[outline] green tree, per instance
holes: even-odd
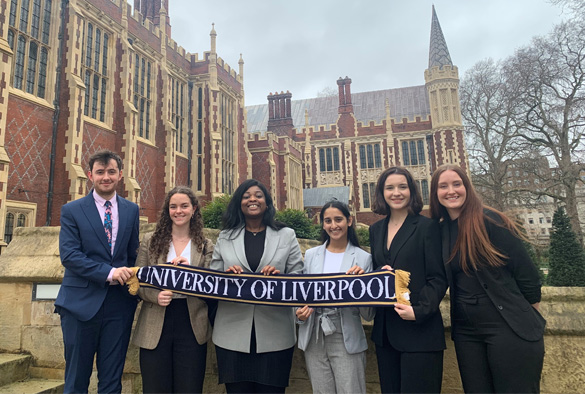
[[[214,199],[206,204],[201,210],[203,220],[205,228],[220,229],[222,226],[222,217],[231,199],[231,195],[224,195]]]
[[[572,229],[570,220],[563,207],[559,207],[555,212],[553,219],[550,245],[549,268],[549,274],[547,279],[547,283],[552,286],[574,286],[585,287],[585,253],[575,234]]]
[[[286,209],[281,211],[277,211],[276,216],[276,220],[285,224],[289,227],[295,230],[297,238],[312,239],[318,239],[319,234],[315,227],[307,216],[304,211],[297,210],[293,209]]]
[[[362,247],[368,247],[370,246],[369,239],[369,229],[365,227],[358,227],[357,226],[356,231],[361,248]]]

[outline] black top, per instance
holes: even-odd
[[[247,261],[252,271],[256,271],[258,267],[262,257],[264,250],[266,234],[266,230],[261,231],[257,233],[253,233],[247,230],[246,229],[244,238],[245,252]]]
[[[450,267],[453,277],[453,284],[456,288],[455,295],[456,293],[457,298],[472,298],[478,296],[486,296],[485,290],[481,285],[477,277],[470,272],[469,274],[465,273],[462,268],[459,254],[458,252],[450,265]],[[449,231],[449,256],[453,252],[458,235],[458,220],[448,221]]]
[[[484,221],[489,239],[493,246],[506,255],[505,265],[500,267],[481,267],[473,272],[480,285],[505,320],[518,336],[529,341],[536,341],[541,339],[544,331],[545,321],[541,315],[530,305],[541,301],[541,283],[537,268],[531,260],[521,240],[504,227],[501,218],[495,213],[486,209],[484,213]],[[450,286],[451,313],[455,310],[453,303],[458,296],[458,289],[449,260],[451,247],[450,242],[450,227],[447,219],[441,222],[443,243],[442,252],[444,264],[449,264],[446,271]]]

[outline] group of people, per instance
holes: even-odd
[[[94,188],[88,196],[63,206],[61,216],[60,251],[65,273],[55,307],[61,318],[65,349],[65,393],[87,392],[95,354],[98,373],[98,392],[121,392],[121,377],[137,299],[130,296],[122,285],[134,273],[127,267],[155,265],[166,262],[209,268],[238,275],[242,273],[259,273],[264,275],[340,273],[359,275],[374,270],[403,270],[410,273],[410,306],[398,303],[384,307],[283,307],[207,300],[144,287],[137,293],[142,304],[132,341],[140,347],[140,365],[145,393],[202,392],[209,338],[215,343],[220,384],[224,384],[228,393],[283,393],[288,385],[298,327],[298,347],[302,349],[314,393],[365,393],[367,339],[361,321],[374,319],[372,340],[375,344],[382,393],[437,393],[441,391],[445,337],[439,305],[449,286],[450,290],[452,333],[464,390],[469,393],[510,392],[519,393],[538,392],[544,354],[543,334],[545,321],[537,310],[542,290],[538,272],[525,250],[522,233],[515,224],[501,212],[483,205],[464,170],[451,164],[437,168],[431,179],[430,218],[421,215],[423,201],[415,181],[406,168],[394,167],[385,170],[378,178],[372,210],[385,218],[370,226],[370,254],[360,248],[354,220],[346,204],[336,200],[326,203],[320,213],[322,245],[306,251],[304,261],[294,231],[275,221],[275,209],[270,193],[263,184],[250,178],[235,190],[224,216],[224,225],[215,245],[202,234],[203,224],[198,200],[189,187],[176,187],[167,194],[155,231],[145,236],[138,249],[138,207],[115,194],[122,175],[120,158],[110,151],[97,152],[89,160],[89,176]]]

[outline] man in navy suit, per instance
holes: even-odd
[[[90,157],[88,175],[93,184],[93,190],[85,197],[62,206],[59,245],[61,261],[65,269],[63,280],[55,305],[61,319],[65,353],[65,393],[87,393],[95,354],[98,373],[98,393],[121,393],[121,379],[137,300],[129,295],[124,284],[134,273],[129,267],[134,266],[139,244],[139,210],[137,205],[117,195],[116,190],[122,175],[122,161],[118,155],[110,151],[100,151]]]

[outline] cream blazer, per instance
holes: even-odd
[[[132,342],[139,347],[151,350],[157,347],[162,331],[166,308],[158,305],[157,297],[160,291],[152,288],[140,287],[138,295],[143,301],[134,332]],[[198,297],[188,296],[187,303],[192,329],[198,343],[203,344],[210,340],[212,329],[208,317],[207,303]],[[191,257],[190,262],[191,266],[209,268],[213,250],[213,244],[210,239],[206,239],[202,252],[198,251],[195,245],[191,244]],[[135,266],[146,266],[160,264],[166,262],[166,256],[162,256],[156,261],[151,260],[148,252],[153,233],[146,234],[140,246]]]
[[[219,301],[213,332],[213,343],[222,348],[234,351],[249,353],[250,349],[252,325],[254,321],[258,354],[286,349],[294,346],[296,342],[295,317],[293,307],[281,307]],[[276,231],[267,226],[264,252],[256,272],[260,272],[267,265],[273,266],[283,274],[301,273],[303,269],[303,263],[300,249],[294,230],[286,227]],[[224,272],[231,266],[238,265],[242,267],[244,272],[252,272],[245,255],[244,238],[244,228],[231,231],[223,230],[219,236],[213,254],[211,265],[212,269]]]

